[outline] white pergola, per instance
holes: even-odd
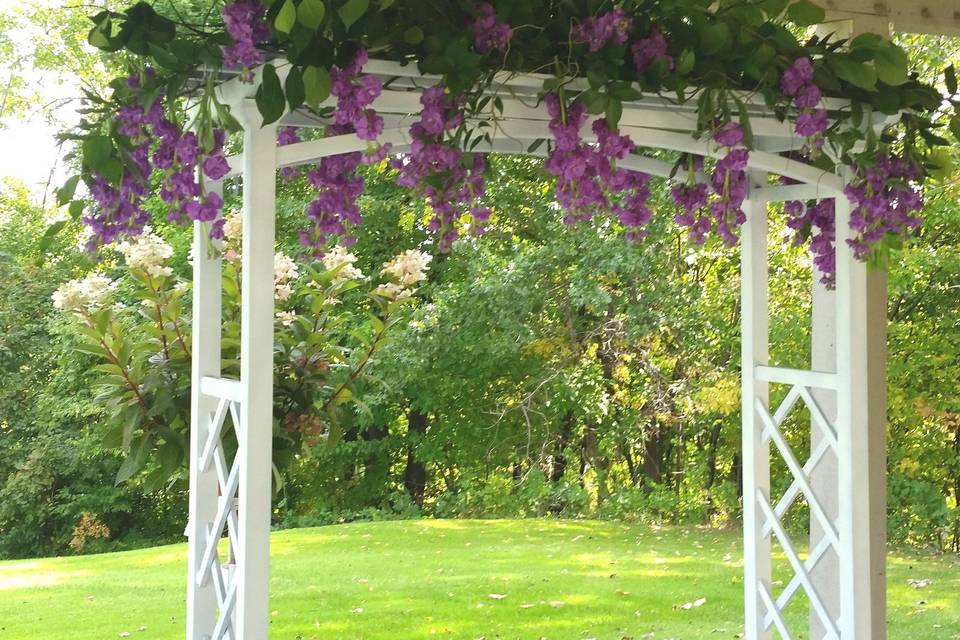
[[[743,514],[744,540],[745,637],[749,640],[802,637],[848,640],[882,640],[885,636],[885,278],[855,259],[848,247],[850,206],[842,191],[845,178],[777,155],[804,145],[789,122],[781,122],[755,101],[749,107],[755,140],[749,166],[751,180],[741,241]],[[273,274],[276,172],[279,167],[310,163],[326,156],[365,149],[367,142],[345,135],[277,147],[277,127],[323,125],[307,114],[289,113],[277,124],[261,127],[251,85],[232,80],[220,86],[221,97],[245,128],[243,154],[231,159],[233,177],[242,178],[243,210],[241,369],[239,381],[221,377],[221,264],[207,253],[206,231],[199,223],[194,230],[194,330],[187,614],[187,640],[265,640],[268,635],[269,540],[271,520],[273,373]],[[836,197],[837,267],[835,291],[823,288],[814,272],[811,360],[803,370],[772,366],[768,359],[769,333],[767,204],[786,200]],[[653,98],[625,104],[620,127],[639,147],[718,157],[714,143],[693,138],[697,120],[694,106],[680,107]],[[525,153],[533,141],[549,137],[547,113],[535,103],[544,76],[503,74],[492,86],[503,102],[503,111],[491,128],[492,142],[480,151]],[[387,121],[380,143],[392,143],[397,154],[409,147],[407,128],[419,115],[421,89],[439,80],[419,75],[415,66],[372,60],[363,71],[391,81],[373,106]],[[783,528],[783,514],[800,498],[809,505],[812,526],[805,556]],[[792,411],[810,412],[810,450],[792,451],[780,427]],[[777,591],[771,579],[771,543],[775,537],[786,556],[794,576]],[[783,495],[771,495],[770,457],[781,456],[793,478]],[[809,602],[809,628],[791,628],[783,611],[802,592]],[[672,166],[654,158],[633,156],[620,165],[669,179]],[[235,432],[238,450],[230,460],[221,442],[228,423]],[[770,387],[786,389],[785,399],[776,407],[770,404]],[[791,186],[772,186],[769,176],[786,176],[799,183]],[[224,556],[218,548],[225,534],[230,549]],[[834,100],[828,106],[839,113],[845,105]]]

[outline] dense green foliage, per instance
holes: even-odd
[[[312,413],[332,396],[319,380],[304,392],[293,332],[278,328],[275,525],[281,526],[418,515],[460,517],[556,515],[723,525],[739,518],[739,321],[737,253],[714,243],[694,249],[670,222],[663,192],[654,192],[651,234],[641,245],[625,242],[612,227],[561,225],[551,182],[538,161],[494,156],[489,173],[490,230],[434,257],[427,281],[353,388],[336,433],[322,420],[313,439],[289,429],[292,418]],[[188,331],[177,337],[169,311],[163,320],[128,312],[115,328],[152,394],[134,421],[111,410],[101,352],[91,351],[81,324],[53,310],[50,297],[62,282],[99,270],[123,281],[114,298],[134,310],[155,296],[113,257],[98,264],[77,248],[78,226],[67,222],[59,234],[46,234],[52,212],[32,203],[22,189],[6,184],[0,197],[0,556],[25,556],[104,548],[104,535],[117,547],[178,537],[186,520],[183,445],[186,435]],[[891,540],[960,551],[960,304],[960,215],[955,184],[931,190],[923,227],[890,266],[889,507]],[[367,168],[357,267],[374,275],[389,258],[411,247],[434,252],[425,224],[430,214],[421,199],[394,184],[394,174],[383,165]],[[807,363],[810,268],[804,252],[781,241],[784,220],[773,214],[772,358],[784,366]],[[104,68],[119,73],[116,57],[101,62],[81,49],[77,39],[90,28],[79,13],[37,10],[28,20],[58,36],[37,41],[35,64],[41,69],[74,68],[95,93],[104,89]],[[360,302],[341,313],[337,335],[305,331],[344,351],[344,362],[363,358],[362,339],[375,325]],[[313,196],[303,180],[281,185],[278,226],[281,249],[295,255],[304,204]],[[956,46],[944,40],[905,40],[928,81],[956,55]],[[178,251],[171,263],[177,278],[189,277],[188,233],[167,224],[161,202],[151,201],[156,231]],[[16,114],[30,103],[32,88],[14,82],[6,108]],[[236,318],[226,316],[228,373],[235,364]],[[788,429],[793,447],[803,451],[809,434],[801,418]],[[189,295],[181,295],[175,317],[186,327],[190,320]],[[16,48],[0,38],[0,56],[9,67]],[[798,530],[806,523],[802,506],[790,515]],[[161,358],[164,337],[173,341],[173,357]],[[305,295],[298,302],[302,317],[314,313]],[[777,468],[774,483],[785,487],[785,469]],[[162,423],[147,437],[143,421]]]
[[[310,640],[360,638],[371,640],[420,640],[425,637],[526,639],[615,638],[734,638],[743,631],[740,538],[735,532],[594,522],[526,520],[522,521],[433,521],[357,524],[276,533],[271,539],[271,638]],[[40,637],[98,640],[128,633],[133,638],[173,640],[183,636],[182,586],[186,560],[184,544],[94,557],[48,559],[6,563],[0,566],[0,617],[7,640],[33,640]],[[892,640],[952,640],[960,626],[960,579],[955,558],[933,558],[893,552],[888,559],[888,637]],[[805,608],[792,606],[786,610],[789,622],[803,629]],[[774,576],[779,579],[788,567],[785,558],[774,556]],[[931,581],[924,589],[911,588],[909,581]]]

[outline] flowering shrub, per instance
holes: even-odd
[[[121,482],[144,470],[147,485],[157,487],[168,481],[184,478],[189,420],[191,320],[187,296],[189,285],[173,268],[174,249],[147,226],[140,237],[110,246],[122,259],[124,267],[116,280],[98,272],[63,284],[53,295],[54,304],[75,319],[81,341],[80,350],[94,356],[98,401],[116,417],[117,439],[130,452],[117,476]],[[281,252],[275,253],[274,272],[276,316],[275,365],[276,426],[282,450],[338,441],[346,415],[360,407],[363,386],[369,383],[367,375],[400,316],[402,307],[414,299],[417,285],[425,280],[431,256],[410,249],[383,265],[382,277],[368,278],[356,267],[357,256],[339,245],[314,262],[300,262]],[[241,218],[230,214],[223,223],[224,295],[224,375],[238,375]],[[136,303],[126,307],[120,300]]]
[[[104,11],[94,16],[89,42],[109,52],[124,49],[147,60],[129,80],[114,82],[112,98],[94,100],[96,114],[81,126],[83,174],[96,204],[85,218],[95,231],[94,246],[141,233],[146,220],[142,202],[150,190],[149,177],[158,170],[172,220],[209,222],[213,238],[221,235],[220,198],[205,191],[203,179],[226,175],[225,133],[238,127],[213,90],[219,68],[240,71],[241,80],[258,83],[256,102],[266,123],[275,122],[288,110],[312,111],[328,136],[353,135],[369,143],[367,151],[324,158],[307,176],[317,190],[301,240],[317,257],[332,244],[350,245],[361,220],[357,201],[365,186],[356,168],[385,159],[393,150],[380,142],[386,124],[373,105],[384,89],[380,77],[364,73],[370,46],[384,59],[418,64],[421,72],[441,77],[422,93],[420,117],[410,127],[411,150],[390,162],[399,182],[428,201],[439,248],[449,248],[466,224],[480,229],[492,213],[483,205],[485,158],[472,151],[504,110],[496,73],[552,72],[539,95],[550,115],[553,143],[546,166],[557,178],[557,196],[570,223],[588,220],[599,210],[612,212],[627,237],[641,239],[652,214],[647,205],[649,176],[617,168],[616,162],[642,151],[617,128],[625,103],[650,94],[697,104],[698,136],[710,137],[722,153],[706,183],[696,175],[702,159],[680,156],[677,169],[686,169],[672,191],[680,209],[674,219],[701,243],[713,232],[729,245],[736,241],[747,184],[746,168],[753,143],[744,96],[756,95],[779,117],[791,120],[805,143],[798,155],[829,171],[837,164],[855,167],[847,195],[855,206],[853,249],[858,258],[877,262],[916,227],[920,185],[934,166],[936,150],[950,142],[938,134],[950,117],[941,108],[945,97],[910,74],[905,52],[879,36],[864,33],[848,41],[817,37],[801,43],[790,29],[821,23],[826,13],[809,0],[751,1],[710,8],[651,0],[606,4],[589,13],[583,5],[535,0],[527,2],[428,3],[424,0],[397,3],[347,2],[328,12],[317,0],[240,0],[224,4],[221,25],[176,24],[142,1],[124,13]],[[832,207],[809,202],[789,205],[799,243],[815,237],[814,255],[827,278],[831,278]],[[195,107],[194,131],[186,132],[178,109],[186,101]],[[877,135],[871,113],[904,115]],[[283,83],[271,58],[277,53],[288,60]],[[296,131],[283,129],[280,144],[295,142]],[[72,198],[76,178],[60,194],[64,203]],[[825,96],[847,100],[849,107],[830,106]],[[945,85],[957,94],[955,73],[948,72]],[[592,140],[580,135],[592,115]],[[953,115],[949,127],[960,132],[960,116]],[[70,209],[78,214],[85,205],[77,199]],[[431,16],[429,35],[422,26],[426,15]],[[284,177],[295,178],[297,170],[283,169]],[[203,82],[183,83],[190,74]]]

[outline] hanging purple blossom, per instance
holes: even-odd
[[[513,28],[507,23],[499,22],[494,8],[490,3],[484,2],[477,7],[477,17],[472,26],[475,39],[475,48],[481,53],[488,53],[492,51],[503,51],[507,49],[513,34]]]
[[[627,41],[632,27],[632,20],[624,11],[622,7],[616,7],[611,11],[596,17],[588,17],[581,23],[573,28],[573,36],[575,41],[587,44],[590,51],[595,52],[600,50],[611,42],[616,46],[624,45]]]
[[[290,126],[286,127],[281,127],[278,132],[278,145],[283,146],[300,142],[299,130],[295,127]],[[296,167],[281,167],[279,173],[282,179],[288,182],[296,179],[299,175],[299,169]]]
[[[856,234],[855,238],[847,241],[858,259],[866,259],[887,236],[904,237],[919,226],[921,221],[915,214],[923,208],[923,198],[914,181],[919,177],[919,168],[909,160],[880,154],[870,168],[858,168],[853,178],[844,191],[853,206],[850,218],[850,227]]]
[[[660,31],[655,29],[651,33],[647,38],[640,39],[632,45],[631,50],[634,63],[636,70],[639,75],[644,74],[657,60],[665,60],[668,69],[672,69],[674,65],[674,60],[668,53],[668,44],[666,39]]]
[[[240,0],[231,4],[225,5],[222,12],[225,28],[234,43],[223,48],[224,66],[228,69],[241,69],[241,79],[250,83],[253,79],[252,68],[264,62],[264,55],[257,47],[270,39],[271,32],[264,18],[267,8],[257,0]]]
[[[470,213],[479,213],[480,218],[490,217],[487,209],[471,204],[484,196],[486,160],[484,154],[474,154],[468,166],[463,159],[464,154],[459,148],[445,140],[446,135],[460,126],[464,121],[463,97],[449,94],[442,85],[426,88],[421,96],[422,109],[419,118],[410,128],[411,145],[409,153],[391,161],[391,166],[398,171],[397,184],[416,189],[425,197],[433,212],[429,229],[439,232],[438,249],[447,250],[458,237],[455,222],[466,206]]]
[[[808,152],[813,152],[821,148],[824,143],[823,133],[827,130],[829,124],[826,110],[818,107],[822,99],[822,92],[814,83],[814,71],[812,62],[809,58],[803,57],[795,60],[782,74],[780,80],[780,88],[786,96],[793,98],[793,103],[800,111],[795,123],[795,131],[800,135],[808,139],[807,148]]]

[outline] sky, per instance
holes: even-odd
[[[25,115],[23,119],[10,119],[5,121],[0,129],[0,179],[11,177],[22,181],[36,197],[42,198],[50,180],[50,190],[55,190],[67,176],[67,172],[59,161],[62,153],[57,148],[56,136],[59,131],[69,127],[76,117],[74,104],[62,110],[56,115],[62,122],[58,124],[47,123],[38,113]],[[47,82],[44,78],[44,101],[80,94],[76,87],[56,81]],[[21,0],[0,0],[0,12],[22,5]],[[15,32],[8,35],[14,39],[24,41],[30,38],[29,32]],[[47,4],[59,4],[58,0],[30,0]],[[0,77],[9,75],[9,69],[0,68]]]

